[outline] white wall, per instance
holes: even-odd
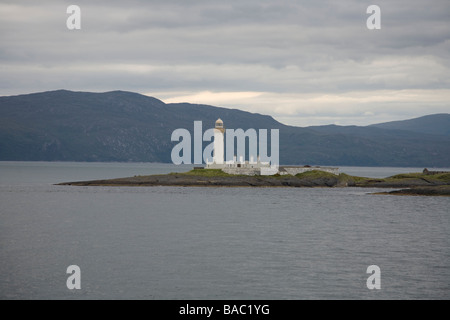
[[[215,164],[223,164],[224,162],[224,133],[219,129],[214,129],[214,155],[213,160]]]

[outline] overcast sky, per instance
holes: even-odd
[[[166,102],[188,102],[235,108],[269,115],[286,124],[304,126],[325,124],[360,125],[411,118],[434,113],[448,113],[450,109],[450,0],[369,0],[316,1],[280,0],[166,0],[96,1],[0,0],[0,95],[11,95],[60,89],[99,92],[118,90],[132,91],[156,97]],[[369,30],[366,26],[367,6],[375,4],[381,7],[381,30]],[[66,9],[71,3],[81,7],[81,30],[68,30]]]

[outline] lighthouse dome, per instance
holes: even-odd
[[[220,118],[215,122],[215,126],[221,128],[223,127],[223,122]]]

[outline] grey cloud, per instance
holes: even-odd
[[[450,4],[447,0],[375,1],[382,9],[382,31],[369,31],[366,27],[366,7],[374,2],[353,0],[343,1],[248,0],[218,1],[209,0],[145,1],[141,0],[121,1],[74,1],[82,8],[82,30],[71,32],[65,26],[66,14],[65,9],[72,1],[44,1],[39,2],[25,1],[1,1],[0,6],[0,65],[2,72],[0,83],[0,95],[61,88],[91,90],[121,89],[141,92],[158,91],[255,91],[281,93],[303,93],[312,92],[339,93],[362,90],[440,89],[449,87],[450,53]]]

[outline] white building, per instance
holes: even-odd
[[[335,174],[339,174],[337,168],[333,168],[302,166],[289,166],[281,167],[277,165],[272,166],[270,162],[261,162],[259,155],[256,163],[252,156],[248,162],[241,156],[239,160],[234,156],[233,160],[225,161],[225,129],[223,121],[219,118],[215,123],[214,134],[214,141],[213,162],[207,162],[205,169],[220,169],[226,173],[230,174],[253,175],[273,175],[277,174],[284,175],[295,175],[299,173],[316,170],[323,171]]]
[[[260,162],[259,156],[256,162],[251,156],[250,161],[246,161],[241,155],[239,162],[236,156],[234,156],[233,160],[226,161],[224,156],[225,152],[225,129],[223,121],[219,118],[215,123],[214,134],[214,142],[213,161],[206,164],[206,169],[220,169],[225,172],[231,174],[258,175],[272,175],[278,173],[278,166],[271,167],[270,163]]]

